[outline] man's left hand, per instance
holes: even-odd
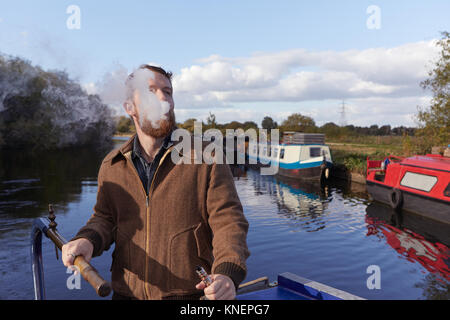
[[[207,287],[202,281],[196,285],[196,288],[200,290],[204,290],[205,296],[208,300],[231,300],[235,299],[236,293],[235,287],[233,281],[227,276],[220,274],[212,274],[210,276],[212,280],[212,284]]]

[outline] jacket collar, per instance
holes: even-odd
[[[138,157],[142,159],[146,159],[142,156],[142,148],[140,144],[139,139],[137,135],[135,135],[133,140],[131,158],[134,159]],[[173,144],[173,142],[171,138],[172,134],[172,132],[170,132],[165,138],[163,141],[161,148],[159,152],[164,152],[168,150]]]
[[[113,162],[115,161],[117,157],[121,156],[126,159],[126,155],[132,155],[134,148],[135,141],[137,137],[137,134],[135,133],[120,147],[113,152],[110,156],[110,158]],[[178,141],[173,141],[171,138],[173,130],[165,139],[163,143],[163,147],[167,150],[176,145],[180,142]],[[174,130],[178,128],[176,126]],[[182,152],[178,152],[181,154],[182,156]]]

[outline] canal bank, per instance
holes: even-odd
[[[357,183],[362,185],[366,185],[366,180],[365,175],[362,174],[358,172],[353,172],[346,167],[345,165],[341,164],[334,164],[334,165],[330,173],[331,177],[349,182],[350,183]]]

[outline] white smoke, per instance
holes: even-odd
[[[74,145],[82,145],[92,143],[93,137],[99,141],[104,141],[110,138],[114,131],[114,123],[109,109],[100,99],[97,95],[87,94],[78,83],[70,79],[65,72],[57,71],[46,71],[19,58],[0,56],[0,121],[6,118],[12,127],[4,132],[8,139],[15,139],[19,141],[25,141],[30,139],[28,135],[40,132],[42,137],[47,137],[54,140],[47,142],[48,146],[64,147]],[[22,122],[28,123],[24,128]],[[35,136],[33,140],[39,140]]]
[[[122,109],[122,106],[125,101],[127,97],[127,89],[125,83],[129,73],[126,67],[122,66],[124,65],[117,64],[112,71],[105,73],[103,77],[100,81],[95,84],[95,88],[91,88],[101,97],[102,101],[114,109],[119,113]]]
[[[143,125],[143,120],[149,120],[154,128],[159,128],[159,124],[161,120],[166,120],[169,118],[165,115],[170,111],[170,104],[166,101],[160,101],[154,93],[150,90],[149,85],[150,79],[154,80],[155,78],[153,71],[143,68],[144,69],[139,69],[134,72],[134,76],[129,83],[129,89],[136,90],[137,96],[136,101],[139,113],[139,117],[141,128]]]
[[[4,55],[0,56],[0,113],[5,109],[4,104],[4,100],[9,96],[14,96],[18,95],[21,96],[25,95],[28,90],[29,81],[38,75],[38,70],[29,64],[22,63],[19,59]],[[16,70],[16,72],[11,72],[11,70]]]
[[[134,91],[136,91],[139,103],[137,107],[139,112],[140,125],[142,126],[144,120],[149,120],[154,128],[160,128],[159,120],[168,120],[166,114],[170,109],[170,104],[165,101],[160,101],[154,93],[150,91],[149,84],[150,79],[155,80],[154,72],[146,68],[133,70],[133,78],[128,81],[126,81],[130,73],[127,68],[117,63],[110,72],[105,73],[102,79],[94,84],[93,83],[85,84],[84,87],[88,92],[98,94],[104,103],[105,103],[118,114],[124,114],[123,105],[130,97]],[[160,66],[155,63],[148,64],[154,66]]]

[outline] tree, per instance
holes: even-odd
[[[124,116],[120,116],[120,117],[117,122],[116,130],[120,133],[128,133],[135,132],[135,128],[132,120],[128,117]]]
[[[111,109],[103,103],[98,95],[90,95],[83,90],[80,84],[69,78],[67,73],[59,71],[45,71],[20,58],[0,56],[0,135],[4,147],[17,148],[52,149],[95,144],[102,145],[106,142],[110,142],[115,130],[115,125]]]
[[[195,118],[190,118],[186,120],[185,120],[181,127],[191,132],[192,134],[194,131],[194,123],[198,120]]]
[[[281,127],[282,131],[288,131],[307,132],[311,132],[315,131],[316,127],[314,120],[310,117],[301,115],[300,113],[295,113],[290,115],[287,119],[282,122]]]
[[[420,83],[423,89],[430,89],[433,95],[430,106],[426,108],[419,107],[417,118],[419,125],[418,136],[422,137],[422,151],[429,152],[433,145],[444,145],[449,143],[450,135],[450,47],[450,32],[442,32],[442,37],[437,43],[441,50],[440,56],[432,70],[428,74],[430,78]]]
[[[267,116],[262,120],[262,121],[261,125],[263,129],[269,130],[268,131],[269,133],[271,129],[276,129],[278,126],[277,122],[272,119],[271,117]]]
[[[256,130],[258,129],[258,127],[257,123],[256,123],[252,121],[247,121],[243,123],[243,127],[244,131],[249,129],[252,128]]]
[[[207,126],[210,128],[216,128],[217,124],[216,120],[216,116],[210,112],[209,111],[209,115],[207,119]]]
[[[376,125],[371,125],[369,128],[369,135],[377,135],[378,133],[379,128],[378,125],[374,124]]]
[[[337,138],[343,136],[348,132],[347,128],[343,127],[341,127],[332,122],[328,122],[321,127],[319,131],[325,134],[327,136],[325,137],[333,138]]]
[[[243,123],[236,121],[232,121],[232,122],[225,124],[224,127],[226,129],[232,129],[234,130],[239,129],[243,129],[244,125]]]
[[[384,125],[380,127],[378,131],[379,135],[386,136],[391,134],[391,126],[389,125]]]

